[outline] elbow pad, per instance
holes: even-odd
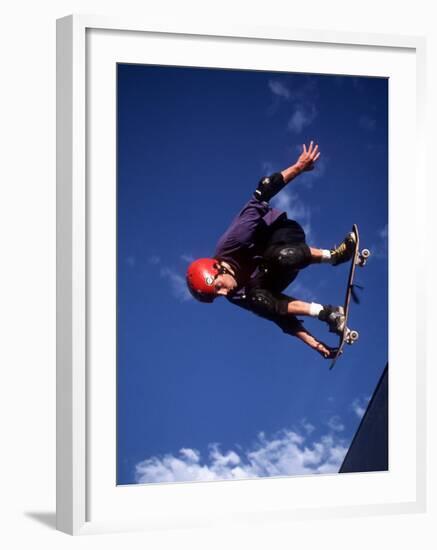
[[[254,197],[260,201],[264,201],[267,202],[277,194],[286,184],[283,177],[281,173],[275,173],[270,176],[264,177],[260,180],[256,189],[254,193]]]

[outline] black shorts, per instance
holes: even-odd
[[[289,245],[306,243],[306,237],[303,228],[295,221],[282,216],[272,224],[270,236],[267,240],[265,253],[269,247],[279,244],[287,244]]]
[[[309,250],[306,244],[306,238],[304,230],[296,221],[281,217],[272,225],[272,232],[267,241],[263,254],[263,260],[260,266],[260,272],[256,279],[255,284],[268,289],[274,292],[281,292],[293,282],[300,270],[288,267],[277,261],[280,251],[286,247],[300,247],[308,256]]]

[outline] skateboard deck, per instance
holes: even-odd
[[[359,233],[357,225],[353,224],[352,231],[356,235],[356,240],[354,252],[350,261],[350,266],[346,289],[344,304],[344,311],[345,319],[343,331],[339,335],[339,342],[336,354],[329,368],[332,369],[340,357],[343,353],[345,344],[353,344],[358,340],[359,334],[356,330],[352,330],[348,327],[348,323],[351,299],[353,293],[355,270],[356,266],[364,267],[369,256],[370,256],[370,252],[367,248],[360,251]]]

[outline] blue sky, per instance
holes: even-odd
[[[377,78],[133,65],[118,65],[117,325],[117,484],[221,479],[337,472],[372,393],[388,359],[387,295],[388,177],[387,152],[388,80]],[[360,340],[347,350],[335,368],[295,338],[285,335],[273,324],[220,299],[212,305],[195,302],[186,291],[184,275],[188,263],[194,258],[211,255],[221,234],[252,193],[261,177],[295,163],[302,144],[314,139],[322,152],[315,170],[298,177],[272,201],[304,226],[310,245],[328,249],[341,241],[354,222],[359,225],[362,243],[374,252],[366,268],[357,272],[357,282],[364,286],[361,304],[352,308],[349,326],[360,331]],[[316,265],[303,270],[288,292],[307,301],[337,304],[343,303],[348,266]],[[305,327],[332,346],[337,341],[318,320],[305,319]]]

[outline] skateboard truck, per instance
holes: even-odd
[[[355,343],[359,338],[359,334],[358,331],[349,329],[346,329],[345,340],[346,344],[351,345]]]
[[[366,248],[364,249],[358,253],[357,263],[360,267],[364,267],[366,265],[367,261],[371,254],[369,249]]]

